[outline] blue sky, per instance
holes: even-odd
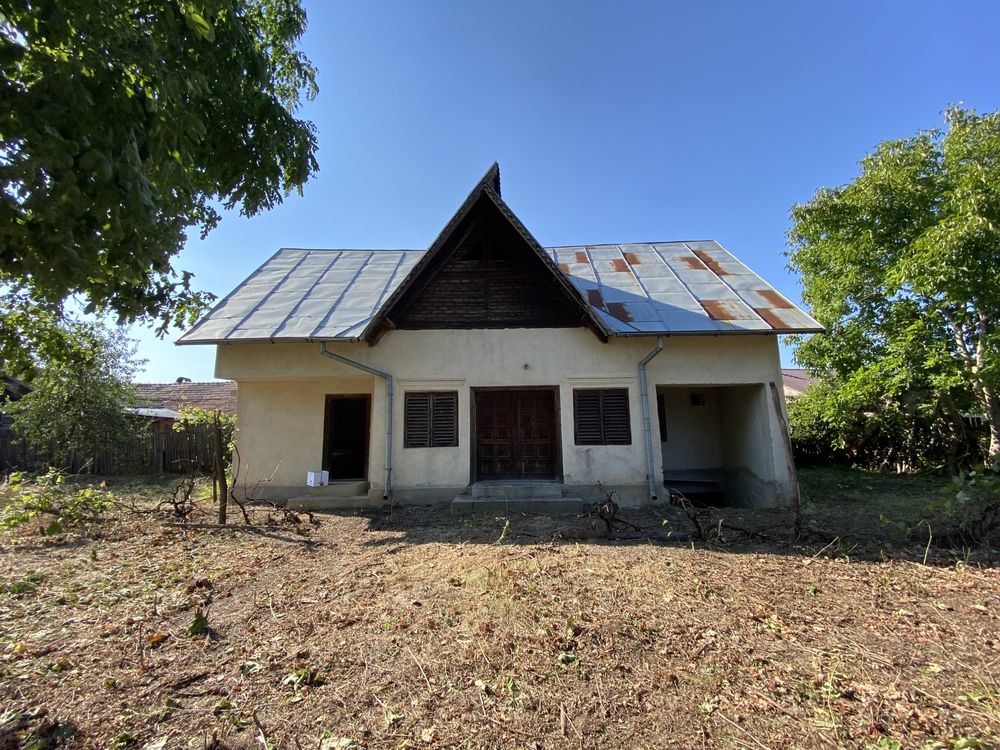
[[[619,2],[327,2],[306,0],[310,28],[301,45],[319,70],[320,95],[301,112],[318,127],[320,174],[280,207],[250,220],[230,213],[206,240],[191,239],[176,266],[195,272],[198,287],[223,296],[280,247],[426,248],[491,162],[501,165],[504,198],[543,245],[715,238],[782,291],[799,300],[799,286],[783,256],[790,206],[808,200],[818,187],[844,183],[857,174],[857,162],[879,142],[939,125],[945,105],[960,102],[985,112],[1000,109],[1000,46],[996,42],[1000,5],[995,2]],[[140,382],[169,382],[180,376],[204,381],[213,377],[214,347],[177,347],[138,327],[139,355],[149,360]],[[783,363],[792,364],[790,350],[783,348]]]

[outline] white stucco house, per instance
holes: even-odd
[[[667,487],[715,489],[736,504],[765,507],[785,503],[792,489],[777,338],[778,334],[821,331],[821,326],[713,240],[542,248],[501,198],[498,166],[492,166],[427,250],[279,250],[177,342],[216,345],[216,376],[237,381],[241,471],[248,480],[270,477],[263,496],[281,500],[304,494],[307,471],[322,469],[359,502],[420,502],[488,496],[500,486],[505,495],[599,497],[598,483],[618,491],[625,505],[667,499]]]

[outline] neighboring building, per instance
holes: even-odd
[[[211,382],[192,382],[184,378],[178,378],[177,382],[161,384],[155,383],[136,383],[137,403],[140,407],[134,411],[139,415],[154,418],[177,418],[179,411],[186,408],[196,407],[211,411],[219,410],[227,414],[236,414],[237,404],[236,383],[231,381]]]
[[[735,503],[770,507],[787,501],[791,488],[776,334],[821,331],[819,325],[714,241],[542,248],[501,198],[498,166],[492,166],[428,250],[280,250],[180,339],[179,344],[217,344],[216,376],[237,380],[240,462],[250,481],[271,476],[266,492],[274,499],[302,494],[308,471],[325,467],[333,480],[362,480],[372,502],[443,500],[457,494],[543,495],[550,491],[596,499],[598,481],[632,504],[667,498],[664,486],[717,482]]]
[[[30,392],[31,388],[18,378],[6,375],[0,375],[0,387],[2,387],[2,393],[0,393],[0,429],[6,430],[9,429],[11,420],[9,415],[3,412],[4,403],[18,401],[23,396]]]
[[[809,374],[807,370],[795,368],[785,368],[781,370],[783,383],[785,399],[790,401],[802,395],[813,385],[818,382],[818,378]]]

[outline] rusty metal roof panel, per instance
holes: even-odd
[[[766,333],[819,332],[822,326],[714,241],[558,247],[545,251],[613,335]],[[292,341],[357,340],[423,255],[423,251],[319,250],[283,249],[274,255],[180,339],[179,343],[217,343],[247,341]]]
[[[816,325],[815,321],[800,309],[796,308],[757,308],[756,311],[764,321],[768,323],[772,330],[779,333],[791,333],[806,330]]]
[[[620,245],[588,245],[584,250],[594,273],[578,272],[583,259],[578,248],[555,248],[548,251],[557,262],[572,256],[571,262],[559,266],[595,309],[602,312],[613,333],[620,335],[659,333],[665,334],[791,332],[818,332],[823,328],[714,240],[691,242],[639,243]]]

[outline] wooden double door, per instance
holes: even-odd
[[[475,390],[475,458],[476,480],[517,479],[553,479],[557,477],[558,461],[558,429],[554,388],[531,390]]]

